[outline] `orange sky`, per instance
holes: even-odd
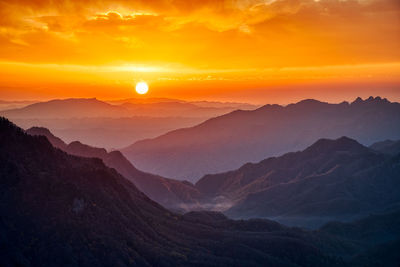
[[[144,80],[150,84],[150,97],[166,97],[186,99],[207,99],[283,103],[303,98],[316,98],[334,101],[352,98],[356,96],[379,95],[400,101],[400,2],[396,0],[198,0],[107,1],[93,0],[72,1],[40,0],[0,0],[0,99],[41,99],[71,97],[83,97],[114,98],[135,97],[133,86],[137,81]]]

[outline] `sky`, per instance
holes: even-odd
[[[353,99],[358,96],[379,95],[400,102],[400,0],[188,0],[146,0],[139,1],[83,0],[79,1],[65,0],[0,0],[0,99],[12,100],[81,97],[96,97],[100,99],[114,99],[137,97],[133,88],[137,82],[146,81],[151,89],[145,97],[166,97],[192,100],[199,99],[262,103],[286,103],[306,98],[314,98],[335,102]]]

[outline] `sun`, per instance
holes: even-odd
[[[145,82],[138,82],[136,85],[136,92],[139,94],[143,95],[147,93],[149,88],[148,87],[147,83]]]

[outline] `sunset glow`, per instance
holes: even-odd
[[[331,91],[349,89],[339,94],[341,99],[380,94],[395,99],[400,99],[400,3],[396,0],[365,0],[353,1],[325,0],[233,1],[229,0],[207,1],[173,1],[167,0],[139,1],[0,1],[0,82],[1,88],[0,97],[4,99],[47,99],[55,97],[98,97],[107,99],[131,97],[131,86],[144,79],[152,83],[151,97],[172,97],[186,99],[198,99],[209,98],[223,100],[245,99],[252,102],[273,100],[284,102],[300,99],[311,92],[321,99],[333,100]]]

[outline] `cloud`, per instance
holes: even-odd
[[[7,60],[56,63],[67,61],[74,64],[104,64],[121,61],[134,62],[158,62],[175,63],[201,68],[253,68],[312,65],[356,64],[400,61],[400,3],[396,0],[238,0],[153,0],[149,1],[107,0],[60,1],[48,0],[9,0],[0,2],[0,59]]]

